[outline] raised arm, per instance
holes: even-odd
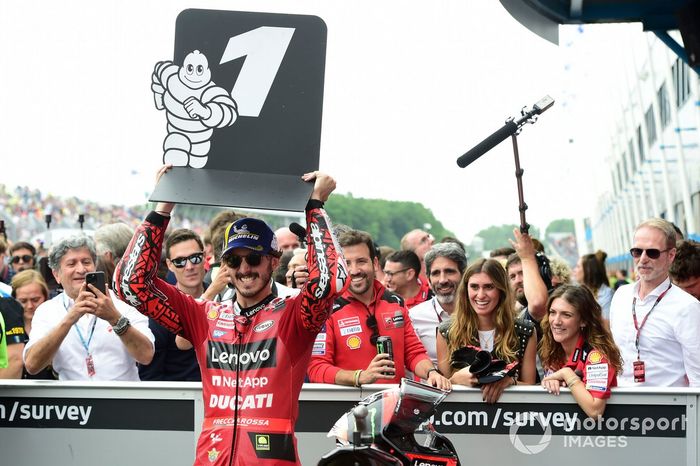
[[[510,241],[516,251],[522,263],[524,293],[527,300],[529,313],[538,322],[545,316],[546,304],[548,297],[548,293],[547,288],[539,273],[539,269],[535,255],[535,249],[531,237],[527,234],[523,234],[516,228],[514,234],[516,241]]]
[[[168,217],[154,211],[149,214],[146,219],[137,229],[133,238],[122,259],[117,266],[114,277],[114,290],[118,297],[144,314],[154,319],[171,332],[178,333],[182,331],[181,321],[178,315],[169,303],[164,291],[169,285],[156,277],[160,261],[163,238],[169,221]]]
[[[333,300],[342,292],[349,283],[347,279],[347,269],[336,239],[332,231],[331,223],[322,205],[335,188],[335,181],[329,176],[320,172],[306,173],[302,178],[306,181],[315,181],[314,189],[306,207],[307,239],[308,246],[307,263],[309,278],[303,289],[301,299],[301,321],[304,328],[311,332],[318,332],[331,313]]]
[[[157,277],[157,273],[160,262],[163,239],[174,203],[158,203],[155,209],[137,229],[124,255],[115,270],[113,289],[119,298],[135,308],[145,315],[154,319],[171,332],[176,334],[184,332],[188,340],[192,341],[190,329],[183,328],[183,321],[198,322],[197,315],[205,316],[205,303],[199,303]],[[171,166],[165,165],[158,171],[157,180],[166,173]]]

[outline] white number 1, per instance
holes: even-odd
[[[230,38],[221,59],[220,65],[241,57],[246,57],[238,77],[232,89],[231,94],[238,106],[239,116],[258,117],[260,113],[295,30],[293,28],[263,26],[250,31]]]

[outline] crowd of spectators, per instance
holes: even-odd
[[[47,230],[47,215],[51,216],[50,229],[60,228],[94,230],[104,224],[120,222],[135,228],[150,209],[146,205],[136,206],[108,205],[73,197],[66,198],[42,192],[38,189],[17,186],[13,189],[0,183],[0,203],[3,207],[0,217],[4,222],[8,237],[28,241]],[[206,229],[208,220],[174,214],[177,225],[203,234]],[[81,214],[84,220],[83,225],[78,221]]]
[[[345,254],[351,285],[337,300],[331,317],[315,342],[307,380],[356,386],[378,382],[396,383],[403,376],[426,380],[444,389],[456,384],[482,388],[485,402],[495,403],[509,385],[541,383],[546,390],[557,395],[565,385],[585,412],[594,417],[602,413],[613,386],[700,386],[700,341],[694,333],[700,323],[698,243],[681,240],[668,222],[654,218],[639,225],[630,243],[636,281],[628,282],[626,273],[610,281],[605,272],[605,252],[583,255],[572,271],[564,257],[546,257],[540,243],[517,230],[511,243],[492,253],[493,258],[468,260],[463,245],[452,237],[437,242],[429,233],[418,229],[407,232],[398,251],[376,244],[367,233],[341,225],[336,232]],[[188,342],[152,321],[148,323],[107,288],[103,295],[84,283],[85,272],[104,270],[108,284],[137,224],[147,215],[147,207],[105,206],[72,198],[64,199],[25,188],[10,190],[0,184],[7,241],[0,238],[0,278],[8,367],[0,369],[0,378],[95,379],[95,373],[112,380],[155,380],[198,380],[197,361]],[[229,224],[241,217],[228,210],[207,222],[173,214],[159,274],[185,294],[201,300],[225,301],[235,296],[231,266],[220,262],[222,239]],[[281,258],[279,267],[274,271],[273,292],[282,298],[296,296],[309,276],[303,235],[282,227],[276,231]],[[30,242],[36,234],[46,230],[46,214],[51,214],[51,227],[76,228],[78,215],[84,215],[84,231],[95,230],[94,239],[78,235],[57,242],[49,252]],[[89,347],[91,332],[98,332],[95,342],[122,358],[109,370],[99,367],[100,349]],[[59,319],[52,310],[108,305],[109,309],[92,319],[68,312]],[[391,336],[394,355],[376,351],[375,345],[379,336]],[[570,256],[575,249],[568,237],[561,237],[555,249]],[[119,315],[129,315],[131,323],[117,334]],[[79,338],[69,345],[73,327]],[[148,366],[158,360],[158,368]]]

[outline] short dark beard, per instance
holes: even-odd
[[[265,287],[269,288],[271,284],[272,270],[271,263],[269,263],[267,269],[264,273],[255,273],[261,279],[264,284],[261,288],[257,290],[244,293],[240,290],[236,289],[236,293],[240,293],[240,295],[246,297],[246,298],[254,296],[261,292]]]
[[[367,285],[365,289],[360,292],[356,292],[353,288],[353,286],[351,282],[350,289],[351,293],[355,295],[362,295],[366,293],[371,287],[374,280],[370,280],[369,276],[365,276],[366,281],[367,279]],[[351,279],[352,281],[352,276]]]

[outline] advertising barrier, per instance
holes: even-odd
[[[483,404],[479,390],[457,387],[441,405],[434,419],[435,428],[449,437],[457,448],[462,463],[541,465],[565,460],[568,466],[633,462],[637,465],[700,465],[697,452],[698,436],[697,406],[700,390],[678,389],[615,389],[603,417],[596,420],[588,419],[565,390],[558,398],[537,387],[510,387],[496,405]],[[201,388],[199,383],[159,383],[155,382],[82,384],[66,382],[0,381],[0,451],[18,453],[4,457],[16,465],[58,464],[65,465],[117,465],[126,464],[150,466],[156,464],[191,465],[203,415]],[[365,396],[389,386],[376,385],[360,389],[319,384],[306,384],[300,395],[299,417],[296,428],[301,460],[304,465],[315,465],[319,458],[335,446],[334,439],[325,436],[335,421]]]

